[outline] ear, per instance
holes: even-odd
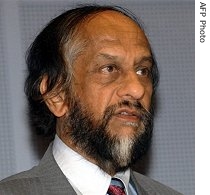
[[[65,102],[64,93],[54,94],[49,93],[48,95],[47,93],[44,99],[45,104],[46,104],[49,109],[55,116],[60,117],[64,116],[67,112],[68,111],[68,107]],[[43,94],[47,91],[47,76],[45,76],[42,80],[40,84],[40,93]]]

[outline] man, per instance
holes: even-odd
[[[37,37],[29,50],[27,61],[29,73],[26,83],[26,94],[29,100],[32,123],[40,134],[55,136],[54,141],[49,147],[39,165],[28,171],[10,177],[2,181],[0,185],[0,194],[69,194],[100,195],[111,194],[147,195],[157,194],[166,195],[179,193],[161,184],[133,171],[129,167],[146,152],[151,139],[153,111],[153,98],[158,79],[158,72],[149,42],[142,28],[135,18],[129,12],[117,7],[101,6],[83,6],[66,12],[51,21]]]

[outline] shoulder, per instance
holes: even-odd
[[[33,195],[37,194],[42,194],[42,184],[41,182],[38,173],[37,175],[34,167],[33,169],[14,175],[2,180],[0,183],[0,194],[3,195],[17,195],[21,194],[22,195],[29,194],[33,194]]]
[[[158,195],[169,195],[167,194],[174,195],[182,195],[182,194],[163,184],[148,177],[138,173],[134,171],[133,170],[131,177],[133,181],[134,179],[134,183],[136,183],[147,192],[149,193],[147,194],[152,194],[154,193]]]

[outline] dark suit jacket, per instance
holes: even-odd
[[[50,145],[39,165],[35,167],[28,171],[23,172],[5,179],[0,182],[0,195],[76,195],[76,193],[69,183],[65,176],[60,169],[57,164],[52,154],[52,145]],[[168,187],[163,185],[140,174],[135,172],[131,172],[131,179],[135,185],[138,194],[143,195],[179,195],[181,194],[173,190]]]

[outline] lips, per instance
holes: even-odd
[[[123,120],[125,120],[135,122],[139,120],[140,116],[139,112],[138,112],[135,110],[130,109],[126,108],[121,108],[123,109],[118,109],[115,114],[115,116]]]

